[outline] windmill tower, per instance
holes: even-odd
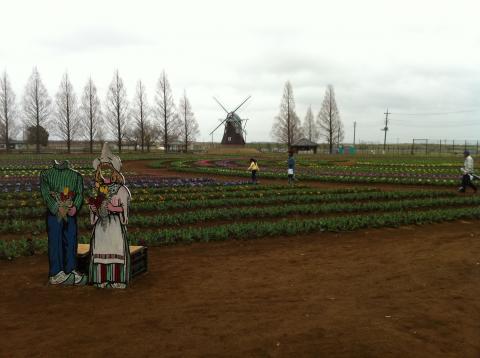
[[[220,124],[209,134],[213,136],[213,134],[218,128],[224,124],[224,132],[221,143],[223,145],[234,145],[238,146],[241,145],[245,145],[246,131],[245,129],[248,119],[241,119],[235,112],[246,103],[251,96],[248,96],[235,110],[230,112],[214,97],[213,98],[226,113],[226,118],[222,120]]]

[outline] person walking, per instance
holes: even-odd
[[[473,189],[475,194],[477,192],[477,188],[472,182],[474,171],[474,161],[470,154],[469,150],[465,150],[464,153],[465,160],[464,162],[464,166],[461,170],[463,174],[462,178],[462,182],[460,187],[458,191],[464,193],[469,186]]]
[[[251,170],[251,178],[252,184],[257,184],[257,172],[259,171],[259,167],[256,159],[252,158],[250,160],[250,165],[248,169],[250,172]]]
[[[293,152],[291,150],[289,153],[288,162],[287,160],[288,168],[287,172],[288,174],[288,181],[289,185],[292,185],[294,180],[295,180],[294,176],[295,168],[295,160],[293,156]]]

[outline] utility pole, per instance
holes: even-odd
[[[382,130],[385,132],[384,135],[384,149],[383,147],[384,153],[386,150],[386,140],[388,128],[388,115],[392,113],[389,113],[388,111],[388,107],[387,110],[384,114],[385,114],[385,126]]]
[[[353,141],[353,145],[355,148],[356,140],[356,121],[354,121],[354,134]]]

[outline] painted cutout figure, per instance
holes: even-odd
[[[125,180],[121,172],[121,161],[119,157],[112,154],[106,142],[103,147],[101,157],[94,160],[93,165],[95,172],[95,186],[94,193],[89,199],[90,217],[93,228],[90,251],[89,281],[95,286],[101,288],[126,288],[130,278],[130,257],[126,226],[128,222],[128,212],[131,195],[128,189],[124,184]]]
[[[83,179],[80,173],[70,168],[69,161],[62,162],[54,161],[53,166],[41,172],[40,177],[40,188],[42,196],[47,206],[47,211],[46,218],[48,238],[49,276],[49,284],[82,285],[86,284],[88,278],[76,271],[77,243],[78,228],[77,227],[77,215],[83,203]]]

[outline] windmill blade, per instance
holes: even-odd
[[[246,124],[248,120],[248,118],[243,120],[245,121],[244,122],[243,130],[246,134]]]
[[[212,132],[209,133],[212,134],[228,119],[228,117],[224,119]]]
[[[251,98],[251,95],[247,97],[233,112],[232,110],[232,114],[236,112],[241,106],[243,106],[244,103],[248,101],[249,98]]]
[[[226,113],[229,114],[229,113],[226,109],[219,101],[220,100],[217,100],[214,96],[213,98]]]

